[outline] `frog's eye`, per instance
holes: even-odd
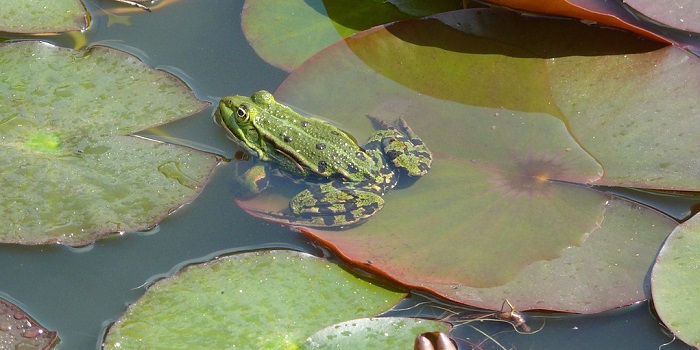
[[[248,119],[249,115],[247,107],[243,105],[244,106],[240,106],[237,110],[237,119],[241,122],[246,122]]]

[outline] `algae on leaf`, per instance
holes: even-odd
[[[125,135],[197,112],[207,105],[195,98],[182,82],[166,73],[153,70],[134,57],[106,48],[77,51],[55,47],[39,42],[18,42],[0,46],[0,165],[1,178],[0,211],[5,224],[0,229],[0,242],[28,244],[59,243],[71,245],[88,244],[106,233],[142,230],[154,226],[159,220],[198,194],[218,160],[215,156],[179,146],[163,144]]]
[[[280,250],[243,253],[188,267],[174,276],[156,283],[113,325],[106,336],[104,349],[171,349],[173,343],[184,349],[297,349],[312,334],[328,326],[347,320],[372,316],[384,311],[402,299],[406,294],[387,290],[352,275],[329,261],[298,252]]]
[[[2,2],[2,11],[0,11],[0,31],[20,33],[42,33],[75,31],[84,30],[88,25],[88,15],[81,1],[79,0],[6,0]]]

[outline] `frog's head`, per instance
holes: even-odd
[[[224,127],[227,132],[229,137],[241,148],[250,155],[257,156],[262,159],[265,159],[266,149],[266,143],[260,134],[255,123],[256,118],[264,113],[268,109],[276,103],[271,93],[262,90],[255,93],[251,97],[236,95],[222,98],[215,114],[217,122]]]

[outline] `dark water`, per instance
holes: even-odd
[[[300,235],[248,216],[236,206],[230,193],[232,164],[224,164],[216,169],[211,182],[196,201],[180,209],[166,219],[152,232],[134,233],[102,240],[91,246],[77,249],[58,246],[28,247],[0,245],[0,295],[23,307],[47,328],[58,331],[61,339],[58,349],[97,349],[107,326],[118,318],[128,305],[144,293],[147,284],[158,278],[169,275],[187,263],[208,260],[220,254],[267,247],[288,248],[316,253],[315,249]],[[189,84],[199,98],[215,103],[222,96],[230,94],[249,94],[260,89],[275,90],[288,74],[262,62],[244,39],[240,26],[241,0],[211,0],[181,1],[153,13],[136,12],[130,17],[131,25],[109,24],[107,16],[99,16],[99,7],[115,7],[106,1],[92,0],[86,4],[93,13],[93,24],[87,34],[92,45],[105,45],[133,53],[150,65],[174,73]],[[651,314],[647,302],[597,315],[531,314],[528,321],[534,329],[543,327],[536,335],[519,335],[507,324],[491,322],[468,323],[458,327],[456,336],[487,349],[499,348],[476,330],[492,335],[506,348],[567,349],[613,348],[618,349],[656,349],[672,340]],[[211,107],[196,115],[143,134],[154,136],[164,132],[183,143],[231,157],[234,150],[222,131],[213,122]],[[402,315],[440,316],[444,308],[460,311],[455,307],[416,295],[400,305]],[[676,341],[661,349],[680,349],[688,347]],[[58,37],[54,42],[70,46],[67,40]],[[684,204],[677,208],[679,212],[691,210]]]

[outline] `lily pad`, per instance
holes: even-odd
[[[0,31],[20,33],[40,33],[57,32],[78,31],[86,29],[88,25],[88,15],[81,0],[54,0],[50,1],[34,0],[5,0],[2,4],[2,11],[0,11]]]
[[[700,128],[697,120],[700,114],[700,58],[675,47],[667,47],[653,52],[599,57],[563,57],[549,62],[547,75],[551,78],[552,95],[556,104],[567,117],[572,131],[579,143],[595,157],[605,168],[605,176],[596,183],[601,185],[693,191],[700,190],[700,140],[697,136]],[[581,66],[587,67],[583,74]]]
[[[0,299],[0,348],[5,349],[49,349],[58,342],[57,332],[48,330],[33,319],[26,313],[18,307],[4,299]]]
[[[409,18],[421,17],[430,14],[457,9],[458,2],[447,0],[438,0],[427,2],[412,1],[354,0],[337,1],[307,0],[257,0],[255,1],[246,1],[241,15],[243,30],[249,42],[261,58],[278,68],[290,71],[297,67],[307,59],[329,45],[341,39],[373,26]]]
[[[669,27],[691,32],[700,33],[700,3],[695,0],[675,0],[671,2],[663,2],[644,0],[625,0],[626,4],[642,14]]]
[[[601,97],[617,89],[653,96],[657,110],[691,109],[685,101],[700,101],[700,90],[680,80],[666,68],[654,69],[646,60],[658,56],[681,55],[678,49],[664,48],[626,33],[593,27],[570,21],[527,18],[500,10],[456,11],[430,19],[400,22],[368,31],[331,46],[293,72],[277,91],[277,98],[317,115],[332,118],[360,141],[372,132],[365,113],[391,121],[403,116],[436,156],[431,171],[410,187],[387,192],[385,208],[362,226],[343,231],[306,231],[317,236],[340,255],[364,269],[387,275],[412,287],[428,290],[459,302],[496,310],[506,298],[522,309],[545,309],[592,313],[633,303],[648,297],[644,281],[660,244],[676,225],[674,221],[657,212],[593,190],[587,184],[605,183],[609,173],[628,172],[616,185],[668,184],[668,188],[700,189],[697,159],[681,155],[698,149],[696,140],[670,139],[653,152],[645,152],[651,133],[642,133],[625,152],[618,151],[612,129],[582,121],[591,116],[580,108],[590,96],[576,91],[592,92],[603,100],[595,111],[608,118],[625,117],[622,106],[639,102],[636,98],[622,100],[620,107]],[[594,74],[603,91],[574,79],[607,63],[627,59],[629,66],[616,65],[622,72],[611,77],[646,75],[646,81],[619,78],[607,82],[602,75]],[[647,181],[647,174],[624,158],[650,162],[670,149],[681,154],[669,160],[668,171],[654,182]],[[658,128],[683,128],[692,135],[694,114],[686,114],[670,122],[629,106],[640,119],[657,123]],[[691,59],[669,60],[679,72],[684,66],[689,77],[696,76]],[[595,136],[595,153],[587,142],[581,148],[578,134]],[[581,261],[596,261],[608,264],[589,264],[570,270]],[[560,273],[568,278],[549,280]]]
[[[552,0],[548,1],[528,0],[489,0],[485,2],[497,5],[503,6],[530,13],[536,13],[560,16],[564,16],[581,19],[590,24],[599,24],[608,26],[621,28],[658,41],[670,43],[670,41],[658,33],[653,32],[641,27],[635,23],[634,17],[618,6],[610,6],[606,1],[586,0]]]
[[[291,251],[262,251],[234,255],[203,264],[188,267],[173,277],[157,282],[110,328],[105,340],[105,349],[170,349],[173,344],[190,349],[201,348],[212,349],[243,348],[296,349],[313,333],[339,322],[375,315],[387,309],[403,298],[406,294],[390,291],[356,277],[327,260]]]
[[[697,318],[700,308],[697,301],[700,289],[700,216],[696,215],[694,217],[677,227],[669,237],[659,253],[657,261],[652,271],[651,284],[653,294],[654,306],[660,318],[669,329],[680,339],[696,348],[700,348],[700,324]]]
[[[386,318],[368,318],[348,321],[327,327],[313,335],[302,345],[300,349],[364,349],[368,350],[375,349],[381,350],[386,349],[410,349],[418,335],[425,332],[439,331],[444,332],[449,331],[449,324],[437,321],[392,317]]]
[[[152,70],[134,57],[106,48],[78,51],[59,48],[37,42],[20,42],[0,46],[0,131],[3,136],[0,146],[0,164],[3,170],[0,186],[4,189],[0,197],[0,212],[5,221],[0,233],[0,242],[38,244],[56,242],[71,245],[86,244],[107,233],[141,230],[154,226],[159,220],[198,194],[218,160],[215,156],[177,146],[158,143],[124,135],[199,111],[205,104],[195,98],[180,81],[165,73]]]

